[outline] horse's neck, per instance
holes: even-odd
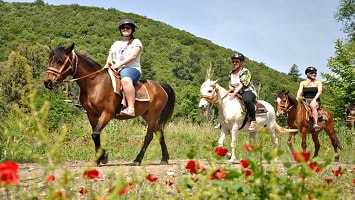
[[[230,100],[228,95],[228,91],[222,87],[218,85],[217,86],[220,103],[218,105],[220,112],[225,113],[230,112],[229,107],[230,106],[232,106],[234,111],[240,110],[241,106],[238,100],[236,99],[232,101]]]
[[[74,78],[79,80],[76,81],[82,91],[86,91],[88,88],[92,88],[98,85],[101,85],[106,88],[110,86],[109,84],[111,83],[110,78],[106,70],[102,70],[101,66],[95,62],[81,55],[78,55],[77,67],[74,76]]]

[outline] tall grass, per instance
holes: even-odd
[[[44,170],[40,178],[44,184],[38,186],[30,185],[24,192],[22,187],[5,184],[0,178],[0,199],[115,199],[119,198],[130,199],[285,199],[354,199],[355,185],[355,169],[344,169],[340,163],[336,168],[330,165],[335,156],[329,139],[323,131],[320,135],[321,149],[318,159],[305,159],[295,163],[287,145],[288,134],[279,134],[279,148],[275,149],[272,144],[270,134],[265,131],[260,131],[258,135],[258,147],[254,147],[252,153],[245,150],[245,145],[249,140],[247,132],[238,134],[237,153],[238,160],[242,159],[249,164],[243,167],[239,164],[221,162],[223,158],[214,152],[219,134],[219,130],[213,128],[213,124],[169,123],[165,130],[165,137],[171,159],[185,159],[194,164],[193,168],[184,166],[181,170],[187,170],[171,184],[156,182],[160,177],[148,176],[144,168],[148,166],[150,162],[161,159],[161,150],[156,136],[149,147],[143,161],[141,168],[132,167],[132,176],[128,179],[123,171],[109,175],[106,182],[101,184],[94,172],[96,170],[83,165],[83,172],[90,174],[81,179],[81,185],[77,184],[82,174],[74,173],[64,167],[63,162],[86,161],[92,161],[94,157],[94,145],[91,139],[91,128],[84,112],[72,122],[64,124],[56,130],[48,129],[46,122],[50,106],[50,102],[44,102],[40,109],[35,106],[35,90],[33,94],[28,96],[28,109],[25,113],[20,108],[16,107],[3,124],[0,147],[1,161],[13,160],[18,163],[31,162],[40,163]],[[111,160],[133,161],[140,149],[145,135],[146,127],[141,119],[125,121],[112,120],[101,134],[103,147],[107,149]],[[344,150],[340,152],[340,159],[342,163],[355,164],[353,136],[346,131],[342,126],[337,125],[337,133]],[[63,169],[61,174],[56,174],[56,181],[46,179],[59,167]],[[294,145],[296,151],[301,152],[300,137],[296,137]],[[314,146],[309,136],[307,140],[309,152],[313,152]],[[225,142],[225,147],[230,148],[230,135]],[[311,165],[321,168],[321,172],[315,172]],[[0,166],[0,175],[4,169]]]

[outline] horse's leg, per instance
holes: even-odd
[[[221,131],[220,136],[218,140],[218,146],[223,147],[224,142],[226,135],[223,131]]]
[[[236,158],[235,153],[236,149],[237,135],[237,130],[236,128],[232,128],[231,135],[232,136],[231,139],[231,156],[229,160],[230,162],[234,162]],[[223,125],[222,127],[222,132],[225,132],[224,128],[223,130]]]
[[[328,127],[325,128],[326,133],[327,133],[329,138],[330,138],[334,151],[337,155],[335,157],[335,162],[339,162],[339,155],[337,154],[338,152],[338,147],[340,151],[341,149],[342,151],[342,147],[341,147],[338,139],[335,133],[334,126],[330,128],[327,128],[331,125],[328,124]]]
[[[314,132],[313,134],[312,132],[312,139],[314,143],[315,151],[313,156],[314,158],[318,156],[319,151],[320,147],[319,137],[318,136],[318,132]]]
[[[165,141],[164,133],[163,130],[161,130],[157,133],[159,133],[159,140],[162,152],[162,159],[160,163],[161,164],[166,165],[168,164],[169,156],[169,155]]]
[[[101,147],[101,139],[100,134],[103,129],[112,118],[112,117],[107,116],[105,118],[103,114],[99,119],[91,116],[88,113],[88,116],[90,123],[92,127],[92,138],[94,142],[95,148],[96,157],[95,160],[97,165],[100,165],[100,163],[105,164],[108,162],[108,155],[106,151],[106,150]]]
[[[293,146],[294,140],[296,133],[292,133],[294,132],[290,133],[289,132],[289,137],[287,141],[287,144],[289,148],[292,153],[294,152],[294,150]]]
[[[306,152],[307,144],[307,140],[306,142],[307,138],[307,130],[302,130],[301,132],[302,134],[301,138],[302,136],[301,146],[303,150],[303,152]]]

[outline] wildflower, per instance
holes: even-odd
[[[355,186],[355,178],[352,182]]]
[[[224,156],[227,154],[228,150],[228,149],[221,147],[217,147],[214,152],[216,153],[214,154],[216,154],[223,157]]]
[[[20,178],[17,174],[19,168],[18,164],[12,161],[8,161],[6,162],[0,163],[0,185],[3,183],[7,184],[16,185],[17,185],[20,179]]]
[[[170,186],[174,185],[174,181],[173,183],[170,179],[169,181],[166,181],[166,185]]]
[[[327,179],[326,177],[325,182],[328,184],[332,183],[332,179],[328,178]]]
[[[146,177],[147,180],[151,182],[157,182],[158,181],[158,177],[155,176],[151,174],[148,174]]]
[[[246,177],[248,177],[252,175],[252,171],[248,169],[247,168],[244,172]]]
[[[332,170],[332,171],[335,176],[339,176],[343,174],[342,169],[341,171],[341,167],[339,167],[338,170]]]
[[[98,178],[99,178],[99,172],[95,169],[90,169],[92,170],[88,170],[84,171],[83,176],[85,178],[93,179]]]
[[[245,168],[247,168],[249,166],[249,162],[247,160],[243,159],[241,161],[240,159],[240,164]]]
[[[128,192],[129,186],[128,186],[121,188],[121,189],[119,193],[120,195],[124,195]]]
[[[55,180],[55,176],[52,174],[50,175],[46,178],[46,183],[48,184],[54,181]]]
[[[79,191],[79,193],[84,195],[89,193],[89,190],[83,187],[81,187]]]
[[[227,175],[227,173],[222,169],[217,169],[217,170],[213,172],[210,178],[212,180],[220,179],[224,179]]]
[[[318,168],[318,163],[316,162],[310,162],[308,165],[310,168],[311,169],[315,172],[318,173],[322,171],[322,168]]]
[[[295,161],[299,163],[300,162],[308,162],[310,159],[310,152],[295,152],[292,154]]]
[[[247,151],[252,151],[252,148],[246,143],[244,143],[244,149]]]
[[[204,171],[206,168],[198,163],[194,160],[189,160],[187,163],[187,164],[185,168],[192,174],[197,174],[199,170],[200,171]]]

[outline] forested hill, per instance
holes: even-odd
[[[116,9],[108,9],[75,5],[68,5],[56,6],[44,4],[42,0],[34,3],[9,3],[0,1],[0,22],[1,26],[0,37],[0,64],[1,70],[10,63],[11,56],[15,56],[10,52],[16,52],[25,58],[33,70],[32,75],[37,84],[39,94],[49,92],[43,89],[42,81],[43,75],[47,67],[48,53],[48,46],[54,47],[59,46],[68,46],[75,42],[76,51],[86,55],[98,62],[104,64],[111,44],[120,37],[117,27],[120,18],[132,18],[138,26],[135,36],[141,40],[144,46],[142,57],[143,78],[168,83],[175,89],[177,96],[177,106],[174,114],[175,118],[181,117],[196,120],[201,113],[197,108],[199,98],[199,89],[206,76],[206,71],[210,66],[214,70],[213,79],[218,79],[221,85],[227,86],[227,75],[231,68],[230,57],[235,50],[239,50],[237,45],[234,49],[228,49],[217,45],[208,40],[193,35],[187,32],[175,28],[167,24],[142,16],[131,13],[126,13]],[[270,94],[276,90],[285,89],[296,93],[297,81],[283,73],[274,70],[262,63],[247,58],[245,66],[252,71],[255,86],[260,87],[259,98],[264,99],[272,103],[274,98]],[[71,89],[72,98],[76,98],[77,90]],[[253,54],[245,56],[252,58]],[[3,82],[3,88],[7,84]],[[12,67],[23,67],[22,65]],[[70,87],[75,87],[73,83]]]

